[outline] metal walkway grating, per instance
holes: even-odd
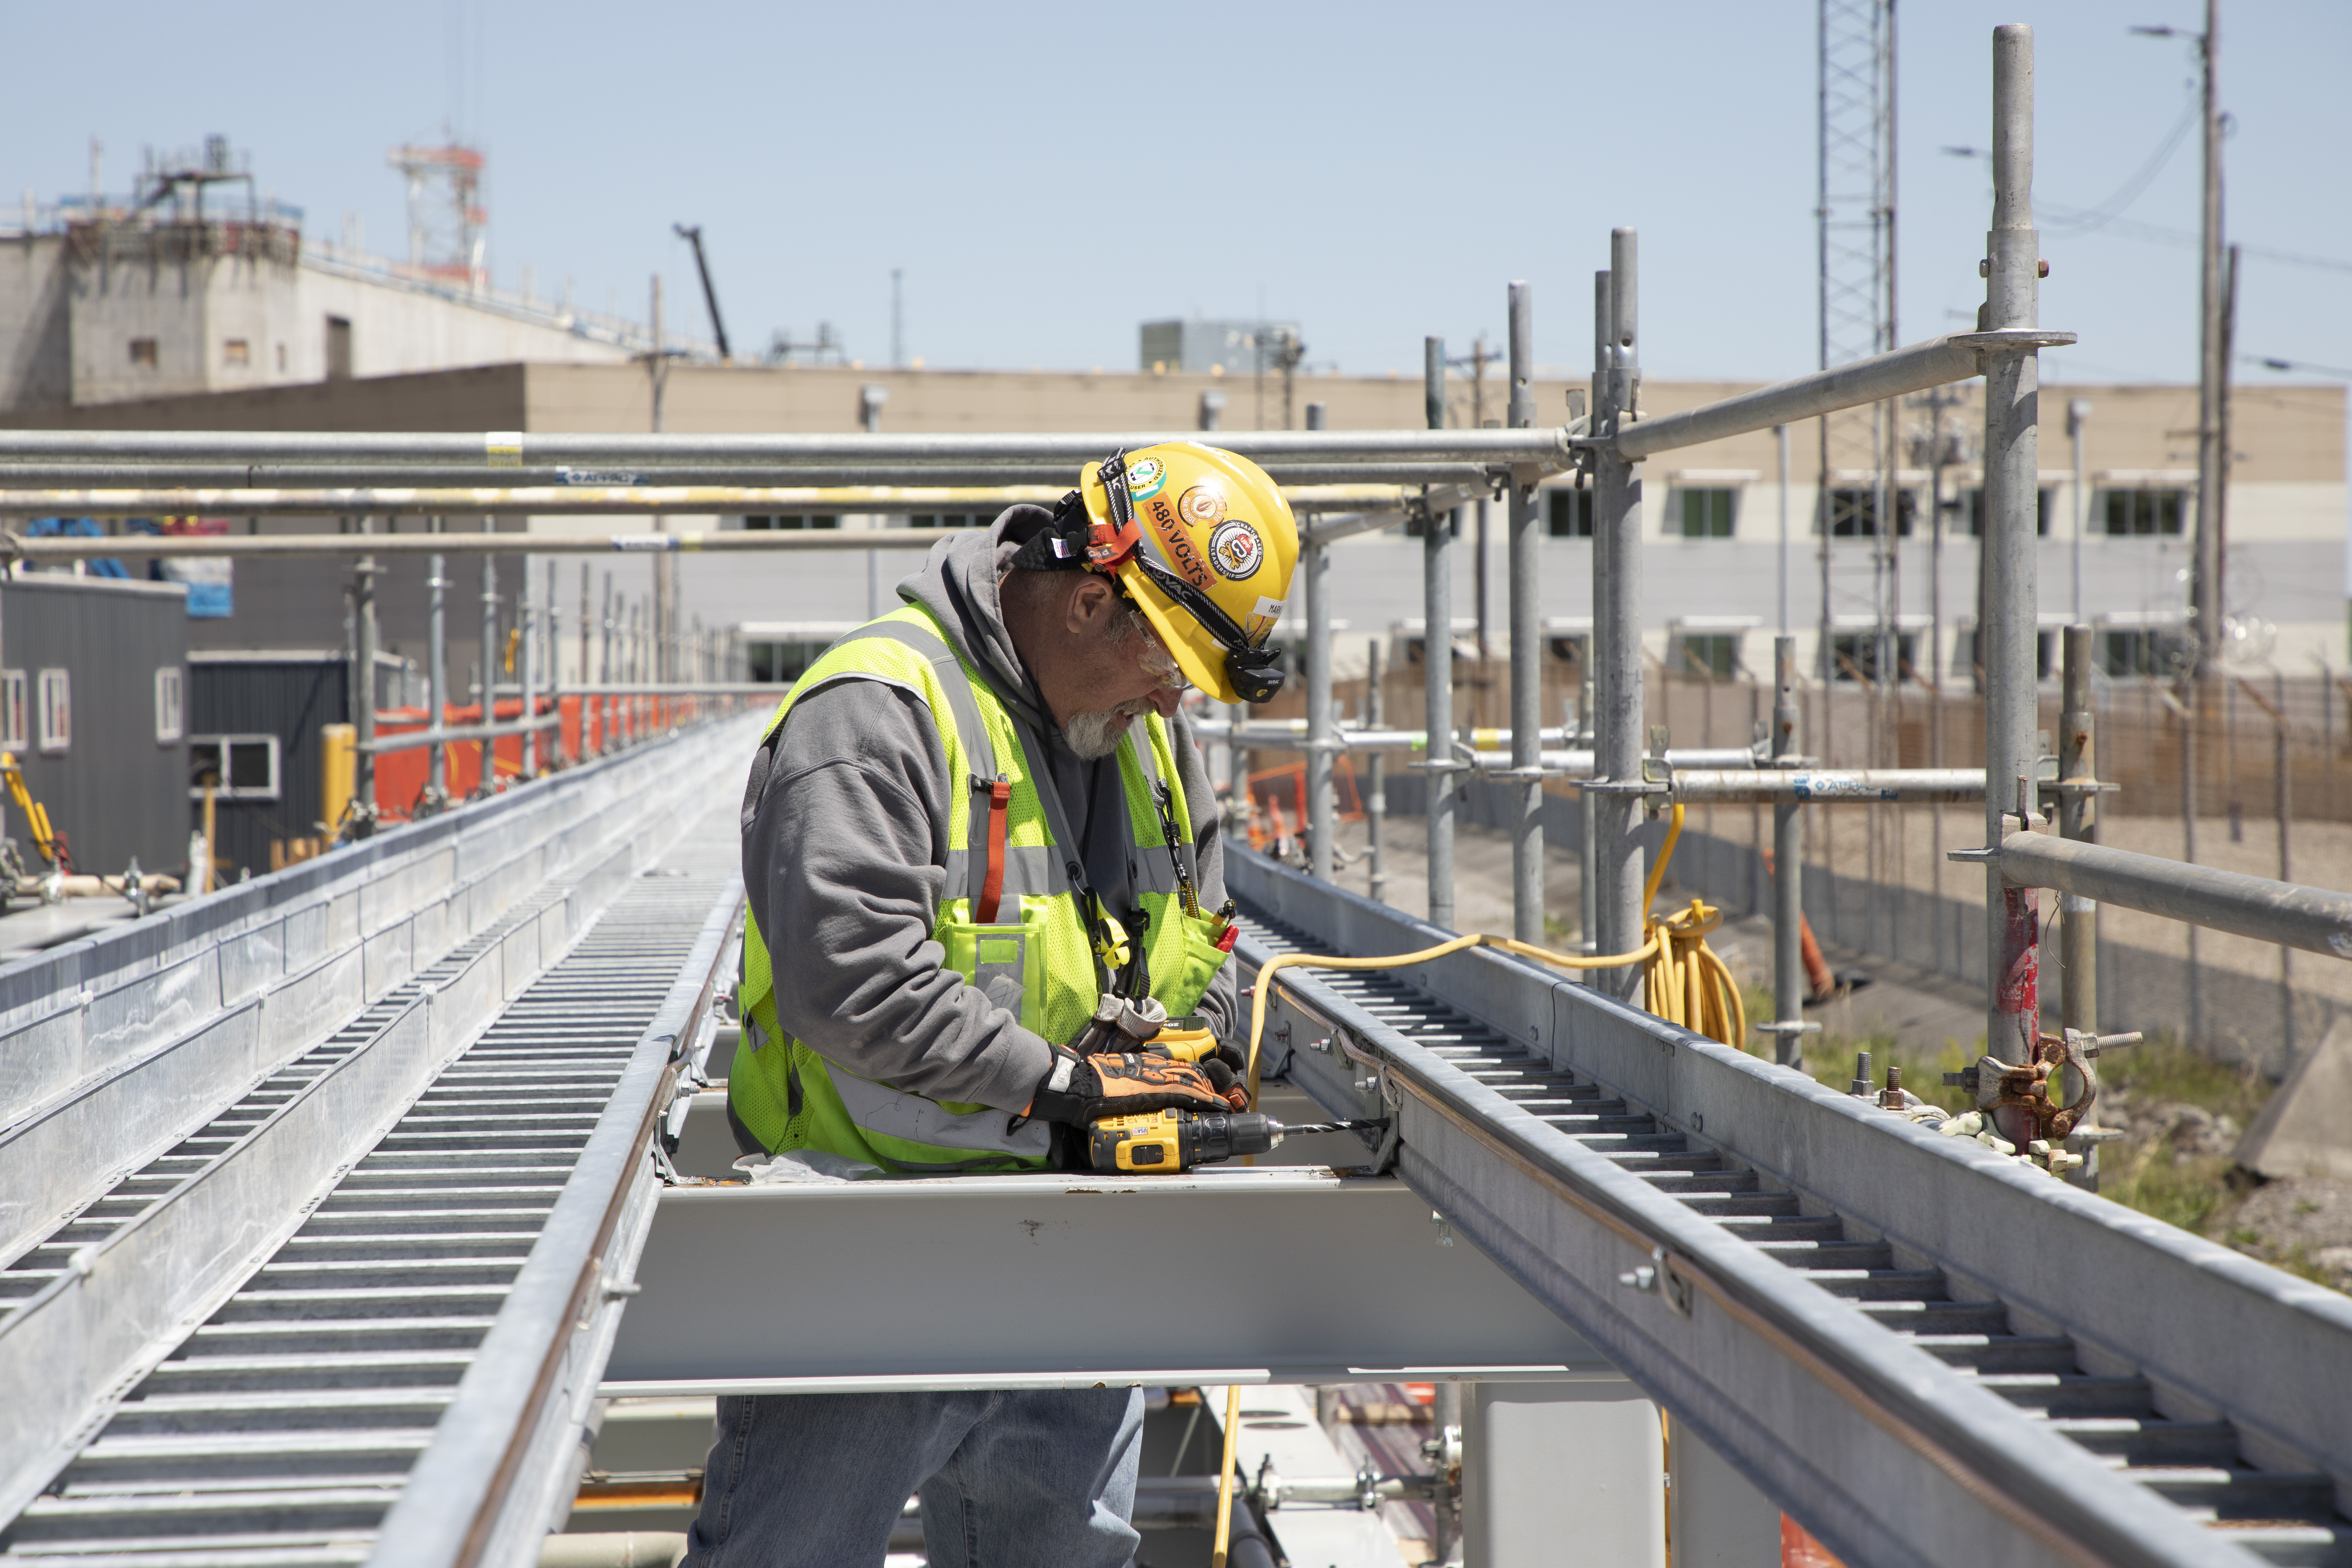
[[[2146,1377],[2089,1373],[2069,1335],[2016,1333],[2000,1301],[1957,1299],[1942,1268],[1899,1268],[1887,1243],[1849,1237],[1845,1222],[1833,1213],[1805,1213],[1796,1193],[1765,1190],[1760,1177],[1588,1080],[1533,1055],[1498,1032],[1391,974],[1313,970],[1319,985],[1553,1126],[1936,1356],[2189,1514],[2267,1562],[2304,1568],[2342,1568],[2352,1562],[2352,1523],[2336,1512],[2326,1474],[2262,1471],[2244,1462],[2237,1432],[2227,1421],[2185,1422],[2160,1415]],[[1268,953],[1328,949],[1288,929],[1245,914],[1244,936]]]
[[[552,967],[508,1004],[479,1039],[447,1066],[274,1258],[129,1394],[73,1464],[5,1531],[7,1558],[206,1568],[360,1563],[494,1320],[614,1086],[728,885],[723,877],[653,873],[634,882]],[[71,1249],[131,1215],[363,1037],[426,984],[500,934],[491,931],[383,1000],[154,1164],[127,1180],[18,1265],[26,1273],[53,1273]],[[536,901],[509,918],[531,919]]]

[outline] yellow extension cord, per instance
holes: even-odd
[[[1656,1016],[1738,1048],[1746,1049],[1747,1020],[1738,984],[1705,939],[1722,921],[1722,910],[1695,898],[1685,910],[1645,920],[1645,941],[1640,948],[1623,954],[1587,956],[1566,954],[1489,933],[1465,935],[1415,952],[1364,958],[1291,953],[1276,954],[1260,968],[1253,999],[1246,1075],[1249,1106],[1255,1110],[1259,1098],[1261,1045],[1273,975],[1288,967],[1352,971],[1391,970],[1420,964],[1475,947],[1495,947],[1570,970],[1592,970],[1644,962],[1645,1005]],[[1240,1389],[1228,1388],[1224,1455],[1213,1554],[1213,1568],[1225,1568],[1228,1553]],[[1666,838],[1643,891],[1644,911],[1656,897],[1682,829],[1685,807],[1675,805]]]

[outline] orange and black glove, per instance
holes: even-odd
[[[1207,1112],[1245,1110],[1245,1094],[1231,1069],[1219,1061],[1199,1066],[1161,1055],[1135,1052],[1081,1055],[1057,1047],[1052,1068],[1034,1093],[1026,1116],[1081,1127],[1100,1120],[1175,1108]]]

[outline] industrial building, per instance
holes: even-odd
[[[1133,374],[624,362],[626,342],[471,359],[492,331],[360,369],[361,337],[278,235],[204,216],[226,148],[119,221],[145,260],[77,259],[70,225],[53,277],[132,300],[39,327],[65,353],[0,428],[0,513],[77,526],[8,532],[0,595],[0,725],[53,768],[25,780],[59,801],[131,818],[71,747],[100,702],[99,767],[168,784],[166,819],[241,875],[0,961],[0,1558],[112,1568],[630,1568],[680,1561],[686,1526],[719,1489],[718,1400],[934,1392],[1136,1391],[1139,1564],[1370,1568],[1585,1560],[1632,1568],[2352,1564],[2352,1296],[2101,1195],[2102,1094],[2155,1028],[2101,1010],[2102,913],[2188,932],[2192,997],[2200,930],[2307,966],[2352,961],[2352,895],[2287,876],[2288,719],[2277,720],[2278,876],[2196,863],[2200,739],[2255,665],[2315,664],[2324,724],[2347,657],[2343,389],[2270,388],[2237,402],[2225,550],[2200,568],[2215,433],[2190,387],[2043,384],[2074,334],[2039,316],[2030,27],[1993,33],[1993,216],[1977,326],[1768,385],[1643,379],[1639,236],[1610,234],[1590,380],[1538,376],[1530,290],[1507,285],[1507,404],[1427,342],[1423,380],[1307,374],[1295,323],[1150,322]],[[1282,702],[1225,705],[1137,663],[1203,746],[1225,888],[1236,1115],[1272,1117],[1262,1157],[1122,1159],[1097,1119],[1052,1170],[748,1156],[740,1091],[795,1049],[759,1025],[761,990],[832,938],[770,954],[746,900],[740,778],[785,680],[892,599],[897,577],[1014,500],[1051,502],[1113,438],[1135,445],[1202,437],[1259,464],[1298,522]],[[1893,1061],[1809,1056],[1807,888],[1855,880],[1829,823],[1950,809],[1966,1006],[1980,1051],[1934,1088]],[[2106,787],[2144,769],[2158,699],[2176,713],[2189,855],[2102,841]],[[1019,899],[1102,918],[1059,813],[1020,809],[1019,866],[1078,884]],[[971,930],[999,931],[1005,816],[970,807]],[[1508,859],[1508,934],[1457,908],[1474,819]],[[1734,974],[1715,879],[1740,851],[1770,969]],[[1423,902],[1381,891],[1385,805],[1414,795]],[[432,308],[482,312],[478,247],[405,277]],[[1362,764],[1369,897],[1342,885],[1339,778]],[[266,361],[309,331],[320,353],[284,382],[215,377],[230,340]],[[2288,1078],[2352,1093],[2352,1029],[2296,1053]],[[1952,691],[1970,721],[1916,759],[1903,704]],[[227,616],[194,617],[168,562],[235,569]],[[890,1568],[911,1568],[938,1500],[891,1490]],[[950,720],[976,801],[1013,797],[977,722]],[[1297,754],[1294,826],[1266,807],[1252,753]],[[1156,829],[1181,907],[1195,892],[1166,783]],[[2352,1162],[2308,1098],[2286,1147]],[[1696,689],[1704,743],[1657,721]],[[1574,910],[1546,896],[1559,850],[1575,859]],[[170,318],[138,268],[203,302]],[[2148,699],[2130,731],[2094,684]],[[1876,755],[1834,756],[1843,715]]]

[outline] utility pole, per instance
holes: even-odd
[[[2204,30],[2200,34],[2164,26],[2135,26],[2130,32],[2144,37],[2188,38],[2197,45],[2201,68],[2203,150],[2200,292],[2199,500],[2190,591],[2194,680],[2200,682],[2216,673],[2223,610],[2221,587],[2227,471],[2222,430],[2226,400],[2224,383],[2228,370],[2223,275],[2222,119],[2218,104],[2218,0],[2206,0]]]

